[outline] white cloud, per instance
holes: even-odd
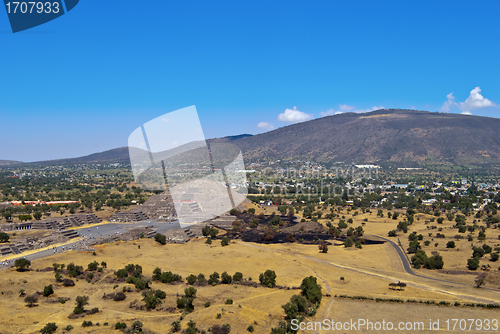
[[[455,102],[455,97],[453,96],[453,92],[447,95],[447,101],[444,102],[440,110],[442,112],[450,112],[450,108],[455,107],[460,108],[462,114],[471,115],[471,111],[477,109],[488,107],[493,107],[497,105],[490,100],[482,96],[480,87],[475,87],[470,93],[467,99],[463,102]]]
[[[342,104],[338,106],[340,106],[340,111],[351,111],[355,109],[353,106],[343,105]]]
[[[455,97],[453,96],[453,92],[452,92],[447,95],[447,101],[444,102],[443,105],[440,110],[442,112],[449,112],[451,107],[458,104],[454,101]]]
[[[475,87],[470,93],[469,97],[463,102],[460,103],[460,108],[464,111],[469,111],[482,108],[495,106],[495,103],[494,103],[486,98],[485,98],[480,94],[481,90],[480,87]]]
[[[297,110],[295,106],[293,109],[286,109],[285,112],[278,115],[278,120],[284,122],[296,123],[305,121],[309,120],[313,118],[313,115],[302,112],[298,110]]]
[[[262,122],[258,123],[257,127],[262,129],[267,130],[269,131],[274,129],[274,126],[271,124],[267,122]]]
[[[336,114],[340,114],[343,112],[339,111],[335,111],[334,109],[330,109],[325,112],[320,112],[320,115],[323,116],[327,116]]]
[[[381,106],[375,106],[370,109],[360,110],[356,110],[353,112],[358,113],[364,113],[373,111],[378,110],[385,109],[385,107]]]
[[[355,110],[355,107],[346,105],[339,105],[339,110],[337,110],[331,109],[325,112],[320,112],[320,115],[323,116],[336,115],[341,114],[345,112],[364,113],[373,111],[381,109],[386,109],[382,106],[375,106],[370,109],[361,109]]]

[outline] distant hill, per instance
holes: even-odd
[[[485,163],[500,158],[500,119],[467,115],[396,109],[388,109],[359,114],[355,113],[347,113],[324,117],[284,127],[258,135],[233,141],[242,149],[246,161],[271,157],[276,159],[299,158],[306,158],[317,161],[330,162],[364,162],[381,160],[385,161],[404,162],[447,161],[455,163]]]
[[[208,142],[232,142],[239,139],[246,138],[254,136],[250,134],[242,134],[240,135],[228,136],[220,138],[209,139]]]
[[[272,131],[256,135],[247,134],[211,139],[207,142],[235,144],[241,148],[246,162],[267,158],[274,159],[300,158],[323,162],[371,162],[384,161],[421,163],[431,161],[438,161],[456,163],[484,163],[500,161],[500,119],[485,117],[445,113],[396,109],[385,109],[362,114],[348,113],[324,117],[283,127]],[[128,148],[123,147],[78,158],[43,161],[36,164],[78,164],[101,163],[129,163]],[[0,161],[0,165],[14,164],[20,162]]]
[[[21,164],[23,163],[18,161],[4,160],[0,160],[0,166],[5,166]]]
[[[130,163],[129,156],[129,152],[128,147],[123,147],[114,149],[81,157],[75,158],[61,159],[44,161],[34,162],[30,164],[53,165],[84,164],[95,164],[118,163]]]

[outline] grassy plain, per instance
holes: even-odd
[[[258,281],[259,274],[270,268],[277,273],[277,284],[291,289],[242,286],[236,284],[198,287],[194,312],[184,315],[181,328],[186,328],[188,320],[194,320],[200,330],[219,324],[231,323],[231,333],[244,333],[249,325],[253,325],[256,333],[269,333],[285,315],[281,306],[301,290],[296,290],[305,276],[316,276],[323,289],[324,297],[317,314],[306,320],[319,321],[325,318],[340,320],[364,318],[374,321],[423,321],[428,325],[428,319],[440,318],[442,327],[444,319],[471,317],[485,319],[496,315],[497,311],[472,308],[350,300],[332,297],[336,295],[361,296],[376,298],[388,298],[445,301],[452,303],[483,302],[500,302],[500,293],[496,290],[478,289],[473,287],[475,275],[453,275],[422,269],[416,271],[420,274],[445,281],[408,275],[395,249],[389,244],[364,245],[362,249],[346,248],[342,245],[330,246],[327,254],[319,253],[317,245],[307,245],[294,243],[276,244],[245,243],[237,240],[223,248],[217,239],[209,246],[202,237],[185,244],[168,244],[163,246],[149,239],[108,244],[96,249],[96,254],[72,251],[33,261],[31,271],[21,272],[10,269],[0,271],[0,305],[2,333],[37,333],[47,322],[57,322],[59,334],[68,325],[72,325],[75,333],[108,333],[114,331],[114,324],[119,321],[129,324],[139,319],[148,331],[158,333],[169,333],[173,321],[180,319],[182,312],[176,308],[176,300],[188,285],[184,282],[172,285],[154,282],[151,288],[164,290],[168,294],[162,305],[153,311],[141,310],[129,307],[131,302],[143,303],[141,293],[130,284],[108,281],[115,271],[130,263],[142,265],[144,276],[150,277],[156,267],[179,274],[184,278],[189,275],[202,273],[207,277],[214,272],[242,272],[246,280]],[[403,248],[408,246],[407,235],[414,231],[423,235],[422,245],[427,254],[436,249],[444,257],[444,269],[467,270],[465,264],[471,252],[467,239],[458,240],[456,249],[447,249],[445,245],[458,232],[447,219],[441,224],[427,222],[433,217],[417,215],[407,234],[398,232]],[[81,279],[72,287],[64,287],[54,279],[54,271],[41,271],[55,263],[74,263],[85,268],[93,261],[106,262],[107,267],[93,284]],[[382,218],[375,213],[347,212],[345,207],[339,215],[353,219],[352,227],[363,225],[365,233],[387,237],[388,231],[395,229],[399,220],[388,219],[386,209]],[[88,309],[98,307],[100,312],[77,319],[69,319],[78,295],[90,296]],[[50,284],[54,286],[54,294],[48,298],[40,296],[38,306],[28,308],[18,292],[23,288],[29,296]],[[102,299],[103,294],[121,291],[125,287],[132,287],[126,299],[120,302]],[[432,239],[427,233],[436,233],[438,229],[429,229],[433,224],[442,228],[446,238],[424,247],[423,242]],[[498,239],[499,230],[488,228],[486,242],[493,247]],[[409,286],[402,291],[388,289],[389,282],[405,281]],[[485,287],[497,288],[498,278],[494,269]],[[262,212],[269,214],[277,208],[256,206],[256,214]],[[80,327],[84,319],[100,325],[86,328]],[[62,297],[71,298],[65,304],[57,301]],[[233,305],[225,305],[226,299],[233,299]],[[319,223],[326,224],[330,220],[320,219]],[[483,244],[477,240],[476,232],[474,244]],[[205,308],[204,304],[209,301],[212,306]]]

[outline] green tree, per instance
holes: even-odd
[[[0,242],[6,242],[8,241],[10,237],[7,233],[3,232],[0,232]]]
[[[83,313],[84,309],[84,306],[88,305],[89,297],[87,296],[77,296],[75,301],[76,305],[76,306],[73,312],[76,314],[80,314]]]
[[[51,284],[49,285],[44,287],[43,294],[44,297],[47,297],[54,293],[54,291],[52,286]]]
[[[14,264],[17,269],[17,271],[24,271],[28,269],[31,264],[31,261],[27,259],[23,258],[19,258],[21,259],[16,259]]]
[[[184,292],[187,298],[194,298],[196,297],[197,289],[196,289],[193,287],[189,287],[185,289]]]
[[[282,307],[284,310],[286,315],[289,320],[298,318],[299,313],[298,308],[296,304],[289,302],[284,305],[282,305]]]
[[[233,276],[233,281],[237,282],[241,282],[243,278],[243,274],[240,272],[236,272]]]
[[[186,277],[186,282],[187,280],[188,284],[192,285],[193,284],[196,282],[197,278],[195,275],[192,274]]]
[[[208,282],[209,284],[214,285],[218,283],[219,281],[220,275],[216,272],[214,272],[214,273],[210,275]]]
[[[30,295],[26,297],[25,296],[24,302],[28,304],[27,305],[28,307],[32,307],[36,305],[36,303],[38,300],[38,295],[36,294],[32,294],[34,295]]]
[[[161,243],[159,244],[165,245],[166,243],[166,236],[162,234],[158,233],[156,233],[154,238],[156,242]]]
[[[221,245],[224,246],[225,246],[229,245],[230,239],[226,236],[224,236],[221,241]]]
[[[132,330],[136,332],[142,332],[143,323],[138,320],[137,320],[133,322],[131,326]]]
[[[321,240],[319,245],[319,249],[321,253],[327,253],[328,251],[328,244],[323,240]]]
[[[317,283],[317,278],[312,276],[311,276],[304,278],[300,286],[302,293],[303,296],[312,303],[320,303],[322,298],[321,286]]]
[[[221,276],[221,283],[224,284],[231,284],[232,282],[232,276],[227,273],[228,272],[223,272]]]
[[[270,270],[266,270],[265,272],[260,274],[259,276],[259,280],[262,285],[269,287],[274,287],[276,284],[276,274],[274,271]]]
[[[475,257],[468,259],[467,264],[468,268],[471,270],[477,270],[479,267],[479,258]]]

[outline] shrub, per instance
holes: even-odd
[[[34,294],[35,295],[32,295],[25,297],[24,302],[28,304],[27,305],[28,307],[32,307],[36,305],[36,303],[38,300],[38,295]]]
[[[321,240],[319,245],[318,247],[321,253],[327,253],[328,251],[328,244],[323,240]]]
[[[211,306],[211,302],[209,301],[207,301],[204,305],[205,308],[207,308]]]
[[[230,276],[227,272],[223,272],[221,276],[221,283],[224,284],[230,284],[232,283],[232,279],[231,274]]]
[[[317,282],[317,278],[312,276],[311,276],[304,278],[300,286],[302,293],[303,296],[312,303],[317,303],[321,302],[322,296],[321,287]]]
[[[484,245],[482,247],[486,254],[489,253],[493,252],[492,251],[492,247],[486,244],[482,244]]]
[[[224,236],[221,241],[221,245],[224,246],[225,246],[229,245],[230,239],[226,236]]]
[[[197,277],[197,280],[198,284],[205,284],[207,281],[204,275],[205,274],[200,273]]]
[[[274,287],[276,284],[276,275],[274,271],[270,270],[266,270],[265,272],[259,275],[259,280],[262,285],[269,287]]]
[[[92,321],[83,321],[82,326],[83,327],[88,327],[93,326],[93,325]]]
[[[250,333],[254,332],[254,326],[253,325],[249,325],[246,330],[249,332],[252,332]]]
[[[73,328],[73,326],[71,325],[67,325],[65,329],[67,331],[71,331]]]
[[[187,303],[187,301],[183,296],[182,298],[178,298],[177,301],[177,308],[182,309],[184,309]]]
[[[226,299],[225,304],[229,305],[233,304],[233,300],[231,299]]]
[[[7,233],[3,232],[0,232],[0,242],[6,242],[8,241],[10,237]],[[12,235],[16,235],[15,233]]]
[[[181,279],[183,278],[179,275],[177,274],[173,274],[170,270],[169,272],[165,272],[160,275],[160,279],[159,280],[163,283],[171,283],[175,282],[183,280]]]
[[[40,331],[40,333],[45,334],[51,334],[55,332],[57,330],[58,326],[57,327],[56,323],[47,323]]]
[[[97,268],[99,264],[97,261],[95,261],[93,262],[88,264],[88,269],[89,271],[93,271],[97,270]]]
[[[193,284],[196,282],[197,278],[195,275],[192,274],[186,277],[186,282],[187,280],[188,284],[192,285]]]
[[[123,329],[127,328],[127,327],[126,323],[117,322],[115,325],[115,329]]]
[[[498,261],[500,257],[500,254],[498,253],[491,253],[490,256],[490,260],[494,262]]]
[[[290,319],[295,319],[297,318],[299,314],[297,305],[293,303],[289,302],[284,305],[282,305],[282,309],[283,308],[287,318]]]
[[[475,257],[468,259],[467,264],[468,268],[471,270],[477,270],[479,267],[479,258]]]
[[[149,309],[154,309],[159,304],[161,304],[161,301],[155,295],[151,294],[151,295],[146,296],[144,300],[146,305],[146,308]]]
[[[250,223],[250,227],[253,228],[257,228],[259,224],[259,220],[257,219],[253,219]]]
[[[172,332],[179,332],[181,328],[181,325],[179,320],[172,322]]]
[[[210,275],[208,282],[209,284],[214,285],[218,283],[219,281],[219,277],[220,277],[218,273],[216,272],[214,272],[214,273]]]
[[[133,322],[131,326],[131,329],[136,332],[142,332],[143,323],[138,320],[137,320]]]
[[[211,245],[212,243],[212,239],[210,238],[206,238],[208,239],[204,242],[207,244]]]
[[[31,264],[31,261],[27,259],[23,258],[19,258],[21,259],[16,259],[14,263],[15,266],[17,271],[24,271],[28,269]]]
[[[473,252],[472,257],[475,258],[480,258],[484,256],[485,252],[485,250],[483,248],[479,247],[473,247]]]
[[[192,287],[189,287],[184,290],[184,291],[187,298],[194,298],[196,297],[197,289],[196,289]]]
[[[243,278],[243,274],[240,272],[236,272],[233,276],[233,281],[237,282],[241,282]]]
[[[448,241],[447,245],[446,243],[446,248],[455,248],[455,242],[451,240],[452,241]]]
[[[126,299],[126,297],[125,293],[121,292],[116,292],[118,293],[113,294],[113,300],[116,301],[122,301]]]
[[[353,246],[354,244],[354,242],[352,238],[351,237],[349,237],[345,239],[347,240],[343,243],[344,245],[344,247],[348,248]]]
[[[166,236],[160,233],[156,233],[154,238],[156,242],[161,243],[159,244],[165,245],[166,243]]]
[[[231,329],[231,327],[229,324],[225,324],[221,325],[215,324],[210,330],[211,333],[214,334],[229,334]]]
[[[69,279],[64,279],[63,282],[63,286],[67,287],[74,286],[75,284],[73,280]]]
[[[82,309],[82,312],[79,313],[82,313],[83,311],[83,307],[88,304],[89,297],[87,296],[77,296],[75,301],[76,303],[76,308],[74,309],[78,308]]]
[[[52,286],[51,284],[49,285],[44,287],[43,294],[44,297],[47,297],[54,293],[54,291]]]

